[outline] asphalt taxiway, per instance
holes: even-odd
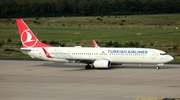
[[[84,64],[62,63],[43,61],[16,60],[0,60],[0,100],[133,100],[137,98],[169,98],[180,97],[180,64],[169,64],[162,66],[160,70],[156,70],[156,66],[152,65],[141,65],[127,64],[119,66],[113,66],[109,69],[99,69],[84,70]]]

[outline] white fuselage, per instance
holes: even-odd
[[[91,61],[89,63],[94,63],[92,62],[98,59],[105,59],[110,61],[112,65],[113,64],[122,64],[126,63],[139,64],[161,64],[166,63],[174,59],[173,58],[173,57],[169,55],[168,55],[163,51],[155,49],[141,48],[99,48],[81,47],[44,47],[47,52],[52,58],[48,58],[44,52],[43,51],[42,47],[38,47],[34,48],[29,48],[32,50],[28,51],[24,51],[22,52],[29,55],[32,57],[33,57],[46,60],[64,62],[74,62],[79,61],[83,63],[87,63],[89,62],[83,62],[83,60],[87,61]]]

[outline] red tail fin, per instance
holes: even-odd
[[[43,42],[40,42],[29,28],[22,19],[16,19],[16,21],[18,28],[19,33],[21,38],[22,46],[23,48],[36,47],[52,47],[50,45],[42,43]]]

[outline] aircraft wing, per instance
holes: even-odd
[[[79,58],[66,58],[66,60],[70,61],[74,62],[72,61],[77,62],[89,64],[93,63],[96,59],[94,58],[85,58],[87,59],[81,58],[83,59]]]
[[[65,57],[55,57],[55,60],[56,59],[62,59],[62,58],[68,61],[69,62],[73,62],[84,63],[89,64],[93,63],[96,59],[97,58],[77,58],[67,57],[63,56]],[[43,50],[45,55],[46,55],[47,58],[54,58],[45,50],[46,49],[42,47]]]

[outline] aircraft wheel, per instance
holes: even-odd
[[[91,66],[89,64],[85,66],[85,69],[91,69]]]
[[[159,70],[161,68],[157,66],[156,69]]]

